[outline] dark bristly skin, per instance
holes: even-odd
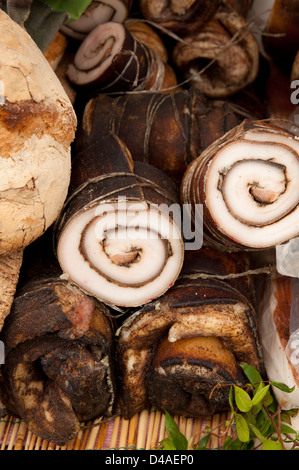
[[[70,441],[79,430],[80,423],[97,417],[111,414],[114,397],[112,350],[113,324],[108,316],[108,308],[84,294],[60,278],[62,273],[51,249],[50,239],[48,233],[29,247],[25,253],[18,290],[9,316],[1,333],[1,339],[5,345],[5,364],[2,368],[4,399],[8,412],[23,419],[29,429],[42,438],[62,446]]]
[[[220,0],[196,0],[190,5],[186,4],[191,2],[181,2],[173,1],[167,2],[166,6],[162,4],[164,2],[157,0],[140,0],[140,8],[143,15],[146,19],[155,22],[179,35],[183,36],[191,31],[200,29],[215,13],[220,3]]]
[[[103,94],[89,101],[85,109],[82,126],[78,130],[75,146],[78,151],[92,145],[105,134],[112,131],[125,143],[132,155],[133,160],[148,163],[158,168],[179,183],[189,163],[218,138],[242,122],[245,117],[253,117],[253,113],[227,102],[221,101],[209,101],[197,90],[192,88],[188,90],[182,90],[172,94],[153,93],[137,93],[114,97]]]
[[[96,96],[100,93],[123,92],[141,89],[147,89],[156,73],[158,58],[152,49],[132,35],[125,25],[119,23],[109,22],[95,28],[81,44],[79,47],[73,62],[68,68],[67,75],[70,81],[75,88],[82,91],[90,96]],[[94,55],[96,51],[105,50],[106,41],[112,39],[116,42],[120,42],[120,51],[113,53],[111,47],[106,50],[105,56],[94,65],[94,67],[86,68],[85,64],[80,63],[87,57]],[[98,67],[102,62],[103,70],[91,79],[84,79],[84,83],[80,81],[82,77],[91,72]],[[112,55],[112,61],[110,65],[105,61]],[[110,31],[109,36],[106,32],[106,25],[109,25]],[[121,34],[125,35],[123,41],[119,35]],[[100,34],[94,32],[102,30]]]
[[[256,79],[259,67],[259,47],[244,18],[231,8],[226,5],[221,7],[211,19],[201,28],[184,36],[184,42],[177,42],[173,50],[173,62],[178,70],[191,79],[191,83],[209,97],[215,99],[223,99],[243,89]]]
[[[263,38],[265,49],[269,55],[279,66],[285,73],[290,72],[293,62],[298,51],[299,35],[298,23],[299,21],[299,4],[297,0],[276,0],[273,5]]]
[[[179,189],[170,178],[154,166],[140,162],[134,162],[126,145],[113,133],[108,133],[74,154],[69,197],[55,227],[58,258],[62,268],[73,282],[105,303],[123,307],[136,306],[147,302],[157,295],[161,295],[178,276],[183,258],[184,246],[178,227],[178,238],[172,236],[172,231],[164,236],[156,217],[164,217],[165,223],[176,229],[177,221],[160,206],[169,207],[175,204],[179,207]],[[117,232],[130,230],[133,225],[137,230],[142,229],[141,236],[133,239],[128,235],[117,239],[117,251],[113,254],[109,252],[110,243],[114,243],[114,234],[110,235],[111,227],[110,223]],[[108,205],[109,209],[104,211],[102,219],[110,216],[109,229],[104,228],[100,235],[93,229],[98,222],[97,211]],[[134,278],[134,274],[144,259],[148,261],[151,275],[146,278],[147,270],[144,270],[145,277],[142,282],[139,275]],[[127,218],[125,214],[133,202],[137,214],[142,219],[137,226]],[[154,248],[146,249],[156,242],[162,250],[160,259],[155,262],[149,255]],[[91,252],[85,241],[89,234],[97,247]],[[83,222],[83,228],[78,222],[78,218],[85,218],[86,212],[91,218],[88,223]],[[75,242],[65,242],[67,236],[73,236],[74,232],[78,234]],[[98,262],[99,257],[108,264],[109,273]],[[86,273],[81,275],[78,265],[82,262]],[[75,267],[70,249],[77,256]],[[119,197],[126,205],[126,211],[122,208]],[[127,274],[130,270],[131,281],[127,281]],[[114,206],[113,211],[109,211],[112,203]],[[124,217],[118,222],[118,215]],[[166,269],[166,276],[163,283],[163,276]]]
[[[81,17],[76,21],[65,23],[61,29],[63,33],[76,39],[83,40],[91,30],[99,24],[109,21],[113,21],[124,22],[129,14],[132,6],[133,0],[119,0],[112,6],[110,0],[99,1],[101,0],[92,1],[85,10]]]
[[[253,0],[223,0],[222,4],[223,3],[229,6],[234,10],[240,15],[245,19],[253,3]]]
[[[238,363],[243,362],[251,364],[264,374],[263,358],[257,328],[257,322],[253,294],[252,280],[246,273],[250,265],[247,257],[243,254],[221,254],[213,250],[203,248],[196,252],[187,252],[183,269],[179,278],[174,285],[162,298],[144,307],[136,314],[123,323],[118,332],[117,355],[117,375],[120,397],[117,406],[123,416],[128,418],[144,408],[153,405],[160,409],[166,409],[176,414],[194,417],[202,416],[229,409],[228,397],[229,387],[218,387],[211,393],[217,383],[241,384],[245,382]],[[235,279],[220,279],[216,276],[226,276],[233,273],[243,275]],[[213,276],[210,278],[195,277],[199,274]]]
[[[233,146],[239,144],[249,145],[248,150],[251,157],[246,160],[246,153],[238,160],[237,155],[234,162],[227,165],[221,163],[221,169],[225,168],[225,176],[219,169],[218,181],[214,188],[214,196],[222,195],[225,205],[226,203],[224,186],[222,186],[221,179],[226,177],[230,170],[245,161],[250,169],[250,163],[262,158],[265,151],[272,145],[274,152],[275,145],[291,153],[298,153],[297,146],[295,124],[290,121],[275,119],[274,120],[256,121],[245,120],[209,147],[196,159],[190,164],[184,175],[181,186],[181,197],[182,203],[190,203],[194,208],[196,204],[203,204],[204,238],[208,244],[222,251],[231,251],[256,250],[274,247],[262,232],[254,245],[252,240],[248,238],[248,243],[240,241],[240,233],[228,233],[229,227],[225,226],[225,222],[221,223],[212,216],[210,209],[213,203],[211,194],[208,202],[207,189],[208,170],[223,148],[232,148],[231,154],[233,154]],[[256,179],[261,177],[261,183],[254,179],[249,181],[247,186],[243,188],[244,193],[249,194],[257,210],[264,205],[275,203],[276,199],[267,199],[271,194],[272,188],[270,184],[265,188],[261,187],[263,180],[261,175],[256,175]],[[246,211],[243,206],[242,220],[240,214],[235,215],[236,219],[240,220],[244,227],[248,229],[250,234],[251,227],[263,228],[285,220],[285,217],[292,216],[296,207],[291,206],[275,216],[275,220],[266,221],[260,220],[256,224],[246,221]],[[280,192],[274,185],[273,194],[277,192],[277,199],[284,194],[288,187],[289,181],[292,177],[291,171],[281,163],[280,167],[283,174],[281,182],[284,185]],[[271,160],[261,160],[264,165],[273,164],[273,170],[276,164],[279,168],[279,157]],[[261,145],[259,150],[251,154],[251,144]],[[268,189],[261,198],[254,193],[260,189]],[[268,140],[260,140],[259,135],[268,135]],[[286,241],[287,235],[281,234],[281,243]],[[294,236],[296,233],[296,225],[290,224],[294,229]],[[280,233],[278,227],[272,234]],[[234,216],[228,205],[228,212]],[[232,186],[225,191],[233,191]],[[246,137],[250,134],[258,137]]]
[[[179,202],[178,188],[169,178],[153,166],[132,161],[132,157],[126,146],[115,134],[109,133],[101,137],[74,155],[71,181],[69,192],[69,201],[66,205],[61,219],[57,223],[58,236],[66,222],[80,210],[91,205],[96,204],[101,200],[105,200],[105,195],[113,194],[113,200],[120,196],[124,196],[129,199],[150,201],[157,204]],[[141,186],[140,182],[140,177],[146,179],[154,185]],[[97,182],[91,180],[102,175],[104,179]],[[156,185],[162,190],[162,195],[155,190]],[[76,193],[76,197],[72,197],[73,192],[77,190],[81,189]],[[108,176],[113,174],[113,178]]]
[[[297,53],[292,66],[291,81],[298,80],[299,78],[299,52]]]

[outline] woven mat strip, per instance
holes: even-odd
[[[165,414],[152,408],[151,410],[145,410],[135,415],[129,420],[123,419],[120,415],[109,421],[102,418],[86,423],[85,428],[80,430],[74,439],[65,446],[58,446],[37,436],[29,430],[24,422],[12,416],[7,416],[0,420],[0,450],[137,450],[148,450],[156,448],[160,441],[166,437],[165,422]],[[204,434],[204,429],[208,426],[215,431],[210,439],[209,448],[214,449],[221,445],[224,438],[220,436],[224,429],[228,414],[224,413],[205,418],[190,418],[173,416],[180,430],[192,444],[196,444]]]

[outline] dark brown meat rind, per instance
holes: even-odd
[[[131,153],[133,160],[148,163],[161,170],[176,181],[180,182],[185,171],[190,162],[203,152],[209,145],[239,124],[246,118],[252,119],[254,114],[241,107],[225,101],[209,101],[197,90],[193,88],[189,90],[181,90],[175,93],[165,94],[157,92],[138,93],[116,96],[100,95],[90,100],[85,108],[82,124],[78,131],[75,144],[76,152],[80,152],[101,139],[106,134],[111,132],[118,136],[126,145]]]
[[[178,1],[172,0],[169,2],[164,2],[161,0],[141,0],[140,5],[141,11],[145,19],[152,21],[172,31],[181,36],[183,36],[188,32],[200,29],[215,13],[221,2],[220,0],[208,0]]]
[[[285,242],[298,235],[296,221],[297,217],[296,200],[291,194],[292,183],[296,186],[294,174],[294,167],[290,167],[289,163],[292,155],[296,163],[298,156],[298,144],[297,140],[298,126],[294,122],[283,119],[274,119],[256,121],[247,119],[212,144],[190,164],[184,175],[181,186],[181,199],[183,204],[191,204],[194,209],[197,204],[202,204],[203,210],[204,239],[206,243],[221,251],[252,251],[268,249]],[[261,162],[259,170],[249,177],[238,192],[239,198],[234,191],[238,186],[237,182],[241,181],[239,165],[247,164],[248,175],[255,162]],[[244,201],[239,205],[240,215],[226,202],[228,193],[238,202],[241,196],[247,195],[254,209],[248,221],[248,207]],[[229,150],[230,163],[225,157],[217,169],[217,182],[210,191],[211,175],[210,171],[217,163],[217,159],[224,149]],[[229,175],[232,169],[236,169],[236,177],[226,188],[226,194],[221,178]],[[273,169],[280,168],[281,174],[280,178],[282,189],[274,184]],[[225,203],[221,206],[222,221],[219,212],[215,218],[214,210],[221,197]],[[288,205],[284,206],[284,210],[279,210],[281,198],[292,202]],[[234,221],[240,223],[237,230],[233,228],[232,218],[228,224],[226,216],[232,217]],[[256,190],[262,187],[265,191],[265,195],[259,195]],[[271,209],[271,218],[267,213],[267,208]],[[267,153],[270,149],[272,154],[269,159]],[[289,191],[289,198],[285,197]]]
[[[201,249],[197,253],[189,251],[181,275],[172,288],[161,298],[145,306],[126,320],[117,332],[117,376],[119,383],[119,399],[117,406],[123,416],[127,418],[146,407],[153,406],[186,416],[197,416],[208,415],[229,409],[228,395],[229,391],[228,383],[242,384],[244,380],[239,363],[248,363],[264,373],[262,351],[260,345],[251,279],[246,273],[248,269],[246,258],[241,254],[223,254],[207,249]],[[233,274],[240,274],[232,279],[221,277]]]
[[[248,25],[243,17],[229,7],[223,5],[210,20],[201,28],[190,33],[184,37],[184,42],[178,42],[173,50],[173,61],[177,70],[181,70],[193,86],[197,87],[203,93],[212,99],[224,99],[244,89],[255,81],[258,75],[260,61],[258,44]]]
[[[163,294],[178,275],[182,266],[184,246],[179,224],[167,210],[173,204],[179,205],[179,195],[178,188],[170,178],[154,166],[141,162],[134,162],[128,149],[119,137],[113,133],[108,133],[74,154],[72,178],[69,197],[60,218],[57,222],[55,229],[58,259],[63,271],[71,281],[91,295],[110,306],[125,307],[139,306]],[[111,256],[109,249],[110,238],[117,239],[114,234],[119,228],[125,231],[133,227],[138,232],[140,227],[143,231],[139,238],[126,233],[117,240],[119,244],[116,256]],[[103,230],[99,235],[94,228],[98,221],[97,212],[103,210],[101,217],[106,225],[105,216],[113,213],[113,220],[107,225],[114,230]],[[151,255],[153,248],[147,248],[155,239],[161,248],[161,255],[155,263]],[[164,218],[165,222],[174,229],[164,236],[156,216]],[[135,203],[135,214],[145,217],[136,225],[136,217],[131,221],[126,212]],[[143,269],[144,279],[140,280],[140,274],[135,274],[144,258],[148,265],[150,274],[147,278],[148,269]],[[93,239],[93,248],[84,242],[88,235]],[[87,215],[91,218],[88,222],[77,223]],[[79,264],[85,271],[85,276],[80,273]],[[124,216],[119,223],[119,215]],[[74,242],[74,232],[77,236]],[[121,208],[125,203],[126,209]]]
[[[84,294],[66,281],[60,278],[61,272],[54,262],[51,270],[49,256],[41,257],[34,267],[44,260],[47,267],[44,272],[33,269],[34,263],[31,258],[32,268],[36,275],[24,279],[24,275],[29,273],[31,269],[23,269],[19,288],[1,334],[1,339],[5,346],[5,363],[2,367],[3,400],[8,412],[23,419],[30,430],[42,438],[59,445],[64,445],[72,439],[78,431],[81,423],[99,416],[109,416],[112,412],[115,391],[112,359],[113,347],[113,327],[107,307]],[[25,256],[25,267],[28,260]]]

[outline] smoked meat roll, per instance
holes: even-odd
[[[133,0],[92,0],[79,19],[65,23],[61,28],[61,31],[67,35],[79,40],[82,40],[97,26],[111,21],[119,23],[124,23],[128,16]]]
[[[120,139],[113,134],[108,134],[74,156],[70,194],[61,217],[57,224],[57,256],[62,269],[69,281],[100,300],[112,306],[126,307],[139,306],[163,294],[173,283],[181,270],[184,254],[184,245],[181,233],[181,226],[173,216],[171,206],[179,208],[178,189],[169,178],[153,166],[133,162],[130,152]]]
[[[119,397],[116,407],[123,416],[128,418],[138,411],[151,406],[180,415],[192,417],[208,415],[228,409],[229,384],[243,384],[244,380],[239,363],[251,364],[263,373],[263,364],[261,348],[258,335],[252,288],[250,278],[246,273],[248,266],[244,253],[224,254],[203,248],[196,251],[186,251],[184,266],[181,275],[171,289],[159,299],[143,307],[125,320],[116,333],[117,341],[116,349],[117,363],[116,379],[118,383]],[[238,273],[243,275],[234,279],[225,278]]]
[[[299,80],[299,50],[296,55],[292,66],[291,75],[291,81],[298,80]]]
[[[165,94],[157,92],[138,93],[115,96],[103,94],[91,99],[85,107],[81,126],[78,130],[75,145],[78,151],[92,144],[104,134],[111,132],[115,133],[126,145],[130,151],[134,160],[151,164],[165,173],[179,183],[190,162],[194,159],[216,140],[243,121],[246,117],[250,119],[254,118],[254,114],[239,106],[223,101],[208,101],[199,90],[192,88],[188,90],[181,90],[171,94]]]
[[[206,242],[221,249],[232,251],[245,249],[252,250],[271,248],[299,235],[299,193],[298,189],[299,167],[299,158],[298,128],[294,123],[281,120],[250,121],[246,120],[213,144],[191,163],[184,176],[181,187],[182,203],[190,203],[194,208],[198,203],[203,206],[204,235]]]
[[[149,89],[156,90],[162,87],[165,75],[165,64],[156,52],[138,39],[121,23],[111,21],[98,26],[92,30],[79,46],[72,63],[68,66],[67,73],[68,78],[74,87],[81,89],[93,96],[99,93],[112,92],[120,92]]]
[[[182,37],[188,32],[199,29],[213,16],[221,2],[218,0],[185,0],[179,1],[173,0],[166,2],[163,0],[140,0],[139,4],[141,12],[145,19],[158,24],[167,29],[174,32]]]
[[[298,51],[299,32],[298,28],[299,14],[299,5],[297,0],[274,0],[263,37],[263,41],[266,52],[275,62],[281,69],[288,73],[290,72],[294,59]]]
[[[252,6],[253,2],[253,0],[225,0],[221,3],[228,6],[234,10],[237,13],[244,18],[247,16]]]
[[[243,18],[230,8],[220,8],[210,21],[201,28],[184,36],[184,41],[176,44],[173,51],[173,61],[176,68],[182,71],[185,76],[190,79],[192,85],[199,88],[206,95],[211,98],[223,99],[243,89],[252,83],[257,78],[259,67],[259,47],[257,42]]]
[[[155,89],[164,93],[171,93],[176,92],[179,88],[176,73],[172,66],[169,63],[168,51],[160,35],[150,26],[142,20],[130,18],[124,23],[126,27],[131,34],[141,42],[154,51],[156,55],[156,63],[157,73],[152,75],[154,76],[145,88],[152,91]]]
[[[273,390],[281,408],[287,410],[299,408],[299,396],[298,345],[298,335],[296,336],[295,349],[290,348],[290,319],[292,304],[292,277],[276,275],[271,277],[265,284],[261,301],[260,326],[261,339],[263,351],[265,367],[269,380],[284,383],[290,388],[295,387],[295,390],[291,393],[287,393],[275,388]],[[299,296],[297,291],[296,296]]]
[[[80,423],[102,416],[110,416],[112,412],[115,392],[112,357],[112,345],[114,334],[114,328],[107,306],[87,296],[61,278],[61,270],[54,256],[49,255],[49,243],[43,237],[25,250],[18,288],[10,314],[7,318],[1,334],[1,339],[5,346],[5,363],[2,367],[3,382],[2,386],[3,400],[7,409],[12,415],[20,417],[27,425],[29,430],[41,437],[58,445],[64,445],[74,437],[80,428]]]
[[[148,45],[151,49],[155,50],[163,62],[167,63],[169,59],[168,51],[161,36],[157,33],[153,27],[148,24],[142,19],[138,19],[134,18],[128,18],[125,22],[126,27],[131,33],[134,36],[142,42]]]

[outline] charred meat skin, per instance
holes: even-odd
[[[184,42],[178,42],[173,51],[173,61],[177,68],[182,71],[184,75],[190,79],[190,83],[210,98],[217,99],[224,99],[244,89],[254,82],[257,77],[259,68],[259,48],[256,40],[246,24],[245,20],[233,10],[224,7],[219,9],[210,21],[199,30],[184,37]]]
[[[68,66],[67,75],[70,81],[77,90],[81,89],[90,96],[96,96],[100,93],[123,92],[136,90],[156,90],[162,88],[166,71],[166,65],[155,51],[131,33],[125,25],[111,21],[98,26],[92,30],[80,45],[75,55],[72,63]]]
[[[180,276],[172,288],[159,299],[147,305],[124,321],[117,332],[117,370],[116,374],[119,392],[116,408],[127,419],[144,408],[153,405],[159,408],[172,410],[174,413],[192,417],[212,414],[217,411],[228,409],[228,390],[224,384],[229,383],[242,384],[244,379],[239,364],[244,362],[252,365],[264,373],[262,352],[257,327],[252,281],[246,273],[249,266],[247,258],[242,254],[225,254],[212,250],[203,248],[197,252],[189,252]],[[242,273],[242,276],[232,279],[222,279],[230,273]],[[210,395],[215,386],[216,390],[212,397]]]
[[[166,175],[151,165],[134,162],[130,153],[124,143],[115,134],[109,133],[74,156],[70,195],[62,215],[56,226],[57,254],[60,265],[66,276],[81,289],[110,306],[129,307],[141,305],[160,295],[167,290],[177,277],[183,264],[184,246],[179,226],[167,209],[174,203],[179,204],[179,197],[177,187]]]
[[[1,339],[5,346],[5,363],[2,367],[3,380],[1,390],[6,409],[15,416],[19,416],[27,424],[28,428],[42,438],[62,446],[70,441],[78,431],[81,423],[99,416],[109,416],[112,412],[115,392],[112,357],[112,345],[114,328],[110,318],[108,308],[88,297],[76,288],[60,278],[62,273],[49,244],[51,237],[42,237],[25,250],[18,288],[9,317],[7,318],[1,333]]]
[[[86,9],[78,20],[69,22],[62,25],[61,30],[63,33],[78,40],[82,40],[98,25],[111,21],[119,23],[124,23],[129,14],[132,4],[132,0],[105,0],[101,1],[97,0],[93,0]]]
[[[166,2],[162,0],[140,0],[140,6],[141,12],[145,19],[155,22],[181,36],[185,35],[191,31],[200,29],[215,13],[220,4],[220,0],[204,1],[199,0],[183,1],[174,1]]]
[[[289,121],[272,119],[263,121],[252,121],[246,120],[213,144],[191,163],[184,176],[181,187],[182,203],[203,204],[204,216],[204,236],[207,242],[223,250],[256,250],[269,248],[286,241],[298,235],[296,227],[298,218],[298,198],[297,189],[298,153],[299,149],[296,134],[297,125]]]
[[[214,100],[208,101],[204,95],[197,89],[192,88],[188,90],[180,90],[171,94],[164,94],[159,92],[135,93],[116,97],[102,94],[90,100],[85,107],[82,123],[78,130],[76,140],[74,145],[77,153],[94,143],[104,135],[113,132],[126,144],[134,161],[148,163],[159,169],[179,184],[189,164],[211,144],[239,124],[246,118],[255,119],[255,114],[242,107],[226,101]]]

